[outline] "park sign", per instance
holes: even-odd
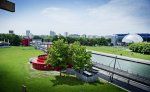
[[[5,0],[0,0],[0,9],[3,9],[11,12],[15,12],[15,3]]]

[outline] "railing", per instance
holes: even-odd
[[[147,63],[141,63],[142,61],[140,63],[133,60],[130,60],[130,58],[126,59],[122,58],[118,56],[112,55],[113,56],[104,54],[96,53],[92,53],[92,61],[95,62],[109,66],[114,68],[115,70],[115,68],[118,69],[131,73],[132,73],[136,75],[138,75],[150,78],[150,67],[149,63],[150,61]],[[140,70],[141,69],[143,70],[143,72]],[[140,69],[138,69],[139,67]]]

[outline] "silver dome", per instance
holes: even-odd
[[[130,35],[126,35],[122,40],[122,42],[129,43],[136,43],[144,41],[143,40],[143,39],[140,35],[134,34],[128,34]]]

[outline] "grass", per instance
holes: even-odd
[[[8,48],[0,48],[0,92],[22,92],[22,85],[25,85],[27,88],[27,92],[123,92],[125,91],[115,86],[108,83],[101,82],[91,83],[86,83],[81,81],[77,79],[73,76],[65,76],[61,77],[57,75],[59,75],[59,73],[50,71],[40,71],[32,69],[31,70],[31,65],[30,65],[28,60],[30,57],[34,57],[40,54],[42,54],[42,52],[34,49],[35,48],[29,47],[12,47]]]
[[[96,47],[90,46],[86,46],[87,49],[96,51],[101,52],[113,54],[125,56],[134,58],[138,58],[148,60],[150,60],[150,55],[147,55],[133,52],[130,51],[125,48],[118,48],[120,47],[116,48],[118,47],[103,46]]]

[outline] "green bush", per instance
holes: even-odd
[[[147,43],[144,42],[140,43],[134,43],[130,45],[129,44],[129,49],[133,51],[134,52],[136,52],[146,54],[150,54],[150,43]]]
[[[57,36],[57,35],[52,38],[52,42],[55,41],[60,40],[58,39],[62,39],[70,44],[76,42],[76,41],[80,42],[81,45],[90,46],[97,46],[95,45],[103,46],[107,46],[111,43],[111,39],[107,39],[103,37],[99,38],[88,38],[80,37],[74,38],[76,37],[71,37]]]

